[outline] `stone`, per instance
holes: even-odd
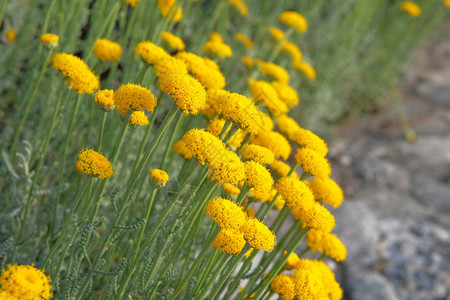
[[[398,299],[394,289],[391,283],[376,272],[372,271],[367,271],[356,268],[354,269],[350,269],[347,273],[348,278],[346,279],[344,287],[345,292],[349,299],[354,300],[394,300]]]
[[[418,95],[438,105],[450,107],[450,81],[443,80],[436,82],[427,82],[420,85],[417,89]]]

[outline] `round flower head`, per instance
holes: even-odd
[[[243,238],[243,234],[237,230],[233,229],[222,229],[213,241],[212,244],[213,247],[219,249],[221,252],[229,254],[239,254],[245,245],[246,243],[245,239]]]
[[[209,105],[220,115],[231,120],[242,128],[250,133],[255,133],[260,130],[261,116],[258,112],[258,109],[249,98],[236,93],[232,93],[219,89],[209,89],[207,93],[208,97],[207,100]]]
[[[285,11],[287,12],[283,12],[280,16],[280,21],[286,25],[290,27],[291,27],[295,28],[297,32],[302,33],[306,31],[307,29],[307,22],[305,18],[300,14],[294,11]]]
[[[78,94],[86,93],[88,94],[92,94],[94,89],[98,89],[100,85],[99,79],[89,68],[84,61],[77,57],[76,56],[64,53],[55,54],[52,60],[53,64],[53,68],[58,69],[64,77],[68,77],[66,84],[71,88],[77,91]]]
[[[251,139],[251,143],[265,147],[272,151],[276,159],[280,158],[280,157],[287,161],[291,152],[291,147],[287,139],[283,136],[277,132],[270,131],[268,132],[262,132],[258,134]]]
[[[115,105],[114,106],[114,101],[113,97],[115,91],[106,89],[104,90],[98,90],[95,94],[94,100],[99,107],[105,111],[109,111],[113,109],[114,109]]]
[[[302,166],[303,170],[314,176],[321,178],[327,178],[331,173],[331,168],[328,160],[314,150],[306,148],[299,148],[295,157],[296,160],[299,165]]]
[[[252,58],[248,56],[243,56],[241,60],[244,65],[248,68],[252,68],[253,67],[255,63],[255,59]]]
[[[224,183],[223,185],[223,189],[225,193],[232,195],[239,195],[241,191],[240,190],[239,188],[229,183]]]
[[[284,41],[281,46],[280,51],[289,53],[291,55],[292,61],[297,62],[301,61],[303,56],[303,55],[300,49],[293,43],[288,41]]]
[[[401,9],[413,17],[417,17],[420,16],[421,12],[421,8],[415,3],[411,1],[405,1],[401,3]]]
[[[283,31],[278,28],[274,27],[269,27],[269,31],[271,35],[275,40],[280,41],[284,39],[285,37],[285,35]]]
[[[122,49],[120,45],[116,42],[111,41],[107,39],[98,39],[95,44],[93,48],[93,52],[98,58],[104,62],[107,61],[119,61],[122,56]]]
[[[176,1],[177,0],[157,0],[157,4],[160,10],[162,16],[164,17],[168,15],[171,9],[174,5]]]
[[[303,223],[304,226],[311,228],[316,229],[323,232],[331,232],[335,225],[335,220],[333,215],[324,207],[320,204],[314,202],[313,208],[309,210],[305,210],[301,208],[291,209],[293,214],[296,219],[300,219]]]
[[[186,65],[189,71],[205,88],[209,89],[213,89],[215,88],[220,89],[225,87],[225,78],[221,72],[219,66],[215,63],[209,59],[203,58],[192,53],[186,52],[180,52],[175,56],[182,60]]]
[[[259,69],[260,73],[266,75],[270,76],[274,78],[279,82],[284,84],[288,83],[290,78],[288,73],[285,69],[274,63],[271,63],[265,62],[259,59],[256,60],[256,61],[259,67]]]
[[[148,117],[146,116],[144,112],[140,111],[134,111],[131,115],[129,123],[130,126],[133,127],[144,126],[150,124]]]
[[[280,275],[275,276],[270,285],[271,289],[280,296],[281,299],[286,300],[291,300],[295,297],[294,284],[290,276],[282,274],[278,274]]]
[[[211,217],[214,222],[216,222],[219,227],[223,229],[233,229],[237,230],[243,225],[246,219],[246,215],[238,205],[231,201],[227,199],[218,197],[211,199],[206,208],[207,215]]]
[[[328,148],[326,143],[318,136],[312,132],[308,130],[301,128],[296,131],[292,138],[299,146],[314,150],[316,152],[320,155],[324,157],[325,157],[328,152]]]
[[[296,61],[293,63],[293,67],[299,71],[303,72],[309,80],[313,81],[316,77],[316,72],[314,68],[309,64],[303,61]]]
[[[285,264],[285,268],[289,270],[296,269],[300,261],[300,259],[296,253],[294,252],[292,252],[288,257]],[[288,254],[286,253],[288,252],[284,251],[284,255]]]
[[[251,257],[250,256],[253,252],[254,248],[252,248],[250,249],[246,252],[244,256],[247,258]]]
[[[113,170],[111,162],[107,158],[101,154],[91,149],[85,149],[80,152],[78,156],[78,160],[76,164],[77,169],[82,172],[102,179],[108,178],[113,176]]]
[[[256,112],[254,117],[255,119],[255,123],[257,124],[258,128],[257,134],[259,134],[262,132],[269,132],[273,130],[274,129],[274,125],[271,117],[267,114],[259,110],[257,111]]]
[[[161,40],[166,42],[169,47],[173,50],[181,51],[185,49],[185,45],[182,39],[175,35],[169,32],[165,31],[161,34]]]
[[[284,177],[288,175],[290,171],[291,167],[292,166],[290,166],[284,162],[279,160],[275,160],[274,162],[270,164],[270,166],[274,172],[275,171],[280,177]],[[296,172],[293,172],[289,177],[298,178],[298,176]]]
[[[269,170],[268,170],[261,164],[254,161],[248,161],[243,164],[245,165],[246,181],[249,186],[253,187],[256,192],[263,193],[267,193],[271,191],[273,186],[273,179],[270,174]]]
[[[243,0],[228,0],[229,4],[235,6],[239,11],[242,16],[246,17],[248,14],[248,8],[246,4]]]
[[[136,5],[140,0],[126,0],[126,4],[127,2],[131,7],[135,7]]]
[[[46,299],[50,299],[52,296],[51,288],[52,289],[50,277],[45,275],[43,271],[34,267],[34,265],[16,265],[8,265],[8,268],[2,270],[0,277],[0,299],[19,299],[23,300]]]
[[[241,148],[240,152],[245,159],[254,161],[261,164],[269,164],[273,162],[274,160],[274,156],[272,152],[272,151],[265,147],[257,145],[251,144],[246,144]]]
[[[298,267],[295,271],[293,276],[293,280],[295,288],[295,293],[299,299],[327,299],[327,294],[325,289],[325,285],[320,271],[314,264],[311,260],[306,259],[302,259],[299,263]]]
[[[269,110],[272,115],[276,117],[280,115],[288,112],[289,110],[287,106],[284,102],[280,100],[276,91],[269,82],[263,81],[250,80],[250,84],[249,88],[252,94],[252,96],[256,102],[262,102],[265,107]]]
[[[283,133],[291,140],[292,140],[294,136],[301,128],[295,120],[291,118],[287,115],[282,115],[278,117],[277,117],[275,121],[278,127],[279,131]]]
[[[186,159],[190,159],[193,156],[191,151],[187,148],[185,142],[182,140],[180,140],[176,142],[173,147],[173,151],[181,155]]]
[[[272,231],[264,224],[256,218],[250,218],[245,221],[245,223],[241,226],[240,230],[244,235],[244,237],[251,247],[255,248],[259,250],[264,249],[264,251],[271,252],[276,244],[276,238]]]
[[[234,39],[237,41],[240,41],[244,43],[247,49],[249,49],[253,48],[253,43],[251,39],[246,35],[240,32],[239,32],[234,35]]]
[[[296,90],[290,86],[286,84],[276,81],[272,82],[273,87],[276,91],[279,97],[288,107],[289,108],[291,108],[295,106],[300,102],[299,97]]]
[[[178,107],[186,114],[190,113],[196,115],[206,106],[206,92],[203,86],[195,79],[189,75],[183,74],[168,74],[167,76],[160,78],[160,89],[170,95],[175,101]]]
[[[58,46],[59,38],[59,36],[54,34],[48,33],[44,34],[40,37],[41,42],[45,44],[45,45],[49,45],[50,47],[54,47]]]
[[[222,42],[214,41],[209,41],[204,44],[203,49],[206,53],[207,52],[217,55],[217,56],[230,57],[232,56],[232,49],[226,44]]]
[[[150,172],[150,184],[151,184],[156,188],[160,188],[164,187],[169,179],[169,175],[164,171],[159,169],[152,169]]]
[[[155,73],[160,81],[165,77],[166,77],[171,74],[178,74],[187,75],[188,71],[186,66],[183,61],[171,56],[166,56],[168,57],[163,57],[154,64]]]
[[[335,234],[320,231],[318,230],[312,229],[308,232],[307,239],[307,245],[312,251],[316,251],[321,252],[337,261],[344,261],[346,257],[347,251],[345,246]]]
[[[170,56],[164,49],[148,41],[144,41],[144,42],[137,43],[139,44],[135,47],[135,53],[140,56],[149,64],[153,65],[154,64],[163,58],[166,57]]]
[[[113,97],[116,108],[121,112],[122,116],[125,116],[130,110],[135,111],[147,110],[148,111],[153,111],[156,105],[157,101],[155,97],[150,90],[147,89],[136,84],[124,84],[119,87],[114,93]]]
[[[175,24],[179,22],[183,17],[183,11],[182,7],[175,6],[176,8],[170,15],[169,17],[171,21],[173,21]]]
[[[333,273],[329,268],[323,261],[319,261],[315,260],[313,262],[316,268],[318,268],[322,276],[326,291],[327,291],[329,299],[332,300],[338,300],[342,299],[343,295],[343,292],[340,286],[337,282]]]
[[[342,204],[344,197],[343,191],[339,185],[331,178],[323,178],[323,179],[315,177],[309,184],[309,186],[313,192],[316,199],[321,201],[330,205],[334,208],[338,208]]]
[[[290,177],[284,177],[279,179],[276,185],[276,189],[286,202],[289,208],[293,210],[300,209],[308,211],[312,209],[315,203],[314,196],[312,192],[304,182],[296,178]]]
[[[444,5],[450,8],[450,0],[443,0]]]
[[[12,42],[16,40],[17,34],[15,30],[14,29],[10,29],[6,32],[5,37],[8,42]]]
[[[209,39],[210,41],[221,42],[223,43],[224,42],[223,38],[219,32],[215,31],[210,34]]]

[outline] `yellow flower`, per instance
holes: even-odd
[[[255,211],[253,208],[248,208],[247,212],[247,216],[251,218],[255,217],[256,212]]]
[[[110,110],[114,109],[115,105],[114,106],[114,101],[113,97],[115,91],[106,89],[104,90],[98,90],[95,95],[94,99],[97,105],[102,109],[106,111],[110,111]]]
[[[208,96],[207,101],[218,114],[233,121],[243,129],[248,131],[250,133],[256,133],[260,128],[261,119],[257,108],[250,99],[242,95],[236,93],[232,93],[219,89],[209,89],[207,93]]]
[[[244,235],[244,237],[251,247],[261,250],[262,249],[267,252],[271,252],[273,250],[276,243],[276,237],[270,229],[264,224],[256,218],[248,218],[241,227],[240,230]]]
[[[265,147],[257,145],[247,144],[241,148],[240,152],[244,158],[248,160],[252,160],[261,164],[269,164],[273,162],[274,160],[274,156],[271,150]]]
[[[299,97],[295,89],[288,85],[284,83],[277,81],[271,82],[273,87],[276,91],[280,99],[286,104],[288,108],[291,108],[295,106],[299,103]]]
[[[448,7],[450,7],[450,0],[443,0],[444,5]]]
[[[154,63],[154,66],[155,72],[159,80],[171,74],[180,74],[187,75],[188,73],[187,67],[183,61],[174,57],[170,56],[166,56],[168,57],[162,57],[161,59]]]
[[[183,16],[183,11],[182,7],[175,6],[175,10],[171,13],[169,17],[175,24],[181,21],[181,20]]]
[[[189,75],[185,74],[176,74],[174,73],[160,78],[160,86],[161,90],[165,92],[171,96],[175,101],[178,107],[186,114],[192,113],[190,114],[196,115],[205,108],[207,95],[205,90],[203,86],[194,78]]]
[[[264,193],[271,191],[273,184],[273,179],[270,174],[269,170],[259,163],[250,160],[244,163],[245,167],[246,179],[245,179],[248,185],[254,188],[255,192]]]
[[[208,216],[212,217],[212,220],[222,229],[232,229],[237,230],[243,225],[247,218],[246,215],[238,205],[231,201],[220,197],[216,197],[211,200],[205,208]]]
[[[252,248],[248,250],[244,255],[246,258],[249,258],[252,253],[254,250],[254,248]]]
[[[3,300],[17,300],[18,298],[12,295],[7,292],[0,289],[0,299]]]
[[[245,45],[247,49],[249,49],[253,48],[253,43],[251,39],[248,36],[241,32],[239,32],[234,35],[234,39],[237,41],[242,41]]]
[[[221,72],[219,67],[216,63],[211,60],[198,56],[192,53],[186,52],[180,52],[175,56],[180,59],[185,63],[187,67],[189,72],[207,89],[213,89],[215,88],[220,89],[225,87],[225,78]]]
[[[223,185],[223,189],[225,193],[232,195],[239,195],[241,191],[240,190],[239,188],[229,183],[224,183]]]
[[[316,251],[321,252],[337,261],[344,261],[346,257],[347,251],[345,246],[335,234],[320,231],[318,230],[312,229],[308,232],[307,239],[307,245],[312,251]]]
[[[294,284],[290,276],[282,274],[278,274],[280,275],[275,276],[270,285],[271,289],[280,296],[281,299],[286,300],[291,300],[295,297]]]
[[[343,295],[343,292],[340,286],[337,282],[333,273],[323,261],[313,261],[313,265],[314,264],[316,268],[318,268],[322,276],[326,291],[327,291],[329,299],[332,300],[338,300],[342,299]]]
[[[183,140],[179,140],[179,141],[175,143],[173,147],[173,151],[181,155],[186,159],[188,159],[192,158],[193,155],[191,151],[187,148],[185,143]]]
[[[297,32],[302,33],[306,31],[307,29],[307,22],[305,18],[300,14],[294,11],[285,11],[287,12],[283,12],[280,16],[280,21],[286,25],[290,27],[291,27],[295,28]]]
[[[314,68],[309,64],[303,61],[294,61],[293,66],[293,67],[299,71],[303,72],[307,77],[308,79],[312,81],[315,80],[316,76],[316,72]]]
[[[302,259],[299,263],[298,267],[295,271],[293,276],[293,280],[295,288],[295,293],[299,299],[307,299],[316,300],[327,299],[327,294],[325,289],[325,285],[320,271],[314,264],[311,260],[306,259]]]
[[[291,118],[287,115],[281,115],[275,119],[275,121],[278,127],[279,131],[283,133],[291,140],[292,140],[295,135],[301,128],[295,120]]]
[[[270,167],[277,173],[282,177],[283,177],[287,176],[290,171],[291,167],[292,166],[290,166],[284,162],[279,160],[275,160],[274,162],[270,164]],[[293,172],[290,177],[297,178],[298,178],[298,176],[296,172]]]
[[[299,146],[314,150],[316,152],[322,156],[325,157],[328,152],[328,148],[326,143],[318,136],[312,132],[308,130],[301,128],[300,127],[295,133],[292,138],[292,140],[296,142]]]
[[[104,62],[107,61],[119,61],[122,55],[122,49],[120,45],[116,42],[111,41],[107,39],[98,39],[95,44],[93,48],[93,52],[98,58]]]
[[[265,62],[259,59],[256,59],[257,65],[258,63],[260,73],[273,77],[281,83],[286,84],[289,82],[289,74],[285,69],[274,63],[271,63]]]
[[[248,56],[243,56],[241,60],[244,65],[248,68],[254,67],[253,66],[255,63],[255,59],[252,58]]]
[[[303,170],[316,177],[325,178],[329,176],[331,172],[331,168],[328,160],[314,150],[306,148],[299,148],[295,157],[296,160],[299,165],[302,166]]]
[[[284,39],[285,37],[285,35],[283,31],[278,28],[274,27],[269,27],[269,31],[271,35],[275,40],[279,41]]]
[[[214,41],[209,41],[204,44],[203,49],[206,53],[207,52],[214,54],[218,56],[231,57],[232,55],[232,49],[226,44],[222,42]]]
[[[225,124],[225,120],[220,118],[216,118],[216,119],[210,121],[207,126],[206,130],[214,135],[214,136],[219,137],[220,134]],[[241,145],[247,133],[241,129],[238,129],[231,137],[227,143],[227,145],[232,147],[239,148]],[[229,134],[228,133],[231,128],[231,125],[228,129],[227,127],[225,134]]]
[[[92,94],[94,89],[98,89],[100,85],[99,79],[89,68],[84,61],[77,57],[76,56],[64,53],[55,54],[52,60],[53,64],[53,68],[58,69],[64,77],[68,77],[66,84],[71,88],[77,91],[78,95],[79,94],[83,93]]]
[[[6,33],[5,35],[6,39],[8,42],[12,42],[16,40],[17,34],[15,30],[13,29],[9,29]]]
[[[213,241],[212,244],[213,247],[218,249],[223,252],[229,254],[239,254],[242,250],[246,243],[245,239],[243,238],[243,234],[237,230],[233,229],[222,229]]]
[[[285,264],[286,269],[291,270],[297,268],[298,265],[300,261],[300,259],[296,253],[294,252],[292,252],[288,257]],[[288,254],[287,253],[287,251],[284,251],[284,255]]]
[[[143,111],[134,111],[131,115],[129,123],[129,125],[133,127],[142,126],[148,125],[150,123],[148,118]]]
[[[151,184],[156,188],[160,188],[164,187],[169,179],[169,175],[164,171],[159,169],[152,169],[150,172],[150,184]]]
[[[274,197],[277,193],[277,192],[273,187],[271,190],[262,192],[254,189],[255,188],[251,188],[249,192],[250,192],[250,197],[256,199],[261,200],[259,201],[265,202],[272,201]],[[280,199],[282,199],[280,195],[277,200]]]
[[[158,0],[157,3],[158,6],[160,10],[162,16],[164,17],[168,15],[173,5],[175,4],[176,0]]]
[[[242,16],[246,17],[248,14],[248,8],[246,4],[243,0],[228,0],[228,3],[231,5],[235,6],[239,11]]]
[[[149,64],[154,64],[156,63],[163,58],[166,57],[170,56],[164,49],[148,41],[144,41],[144,42],[137,43],[139,44],[135,47],[135,54],[136,54],[140,56]]]
[[[283,51],[288,53],[291,55],[292,59],[294,62],[301,61],[303,56],[301,50],[293,43],[288,41],[284,41],[281,46],[281,47],[280,51],[283,52]]]
[[[413,17],[417,17],[420,16],[421,12],[421,8],[415,3],[411,1],[405,1],[401,3],[401,9]]]
[[[316,199],[321,201],[330,205],[334,208],[338,208],[343,202],[344,198],[343,190],[341,188],[333,179],[329,178],[325,178],[321,179],[321,178],[316,177],[309,183],[309,187],[310,187],[314,194]]]
[[[136,5],[140,0],[125,0],[131,7],[135,7]]]
[[[295,210],[300,209],[308,211],[314,208],[315,201],[314,196],[312,192],[309,188],[306,183],[296,178],[288,177],[284,177],[279,179],[276,185],[276,189],[286,202],[288,206],[291,210]]]
[[[175,35],[169,32],[165,31],[161,34],[161,40],[165,41],[169,46],[171,49],[181,51],[185,49],[185,45],[182,39]]]
[[[219,32],[215,31],[210,34],[209,39],[211,41],[222,42],[222,43],[224,42],[223,38]]]
[[[42,43],[47,44],[53,47],[56,47],[58,44],[59,40],[59,36],[54,34],[48,33],[41,35],[40,39]]]
[[[43,271],[34,267],[34,265],[16,265],[8,265],[8,269],[3,269],[0,276],[0,282],[1,290],[0,297],[4,294],[9,294],[12,299],[30,300],[41,299],[50,299],[52,296],[51,288],[52,289],[50,277],[46,275]],[[8,296],[4,298],[8,300]]]
[[[291,152],[291,147],[287,139],[279,133],[274,131],[267,132],[261,132],[251,138],[250,143],[265,147],[272,151],[274,155],[275,159],[282,158],[285,160],[287,160]]]
[[[314,203],[312,210],[305,210],[301,208],[293,209],[292,213],[296,219],[300,219],[305,227],[313,228],[325,232],[331,232],[335,225],[335,220],[333,215],[325,208],[320,204]]]
[[[121,112],[122,116],[125,116],[129,110],[140,111],[145,110],[153,112],[157,102],[157,100],[150,90],[147,89],[136,84],[124,84],[119,87],[114,93],[113,98],[116,108]]]
[[[289,110],[287,106],[284,102],[280,100],[276,91],[270,83],[261,80],[259,81],[254,80],[250,80],[250,84],[249,88],[252,94],[252,96],[256,102],[261,102],[270,112],[274,117],[287,113]]]
[[[92,149],[85,149],[80,152],[78,156],[78,160],[76,164],[77,169],[81,172],[103,179],[113,176],[113,170],[111,162],[104,156],[100,153],[97,152]]]

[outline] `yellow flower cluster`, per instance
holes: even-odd
[[[270,76],[274,78],[279,82],[283,84],[287,84],[288,83],[290,78],[288,73],[285,69],[278,65],[274,63],[271,63],[265,62],[257,58],[256,63],[258,64],[260,73],[266,75]]]
[[[212,244],[213,247],[218,249],[223,252],[229,254],[239,254],[242,250],[246,243],[242,233],[237,230],[233,229],[222,229],[213,241]]]
[[[150,90],[147,89],[136,84],[129,84],[129,83],[120,86],[114,93],[113,98],[115,106],[121,113],[124,117],[130,110],[135,111],[143,111],[141,110],[153,111],[157,103],[157,100]]]
[[[313,209],[315,203],[314,196],[312,192],[304,182],[296,178],[290,177],[284,177],[279,179],[276,185],[276,189],[286,202],[289,208],[294,212],[298,210],[302,210],[309,211]]]
[[[211,200],[206,207],[206,211],[208,216],[212,217],[212,220],[222,229],[228,229],[239,230],[240,228],[245,222],[247,218],[245,214],[240,207],[233,202],[227,199],[216,197]]]
[[[156,188],[160,188],[164,187],[169,179],[169,175],[164,171],[159,169],[152,169],[150,172],[150,184],[151,184]]]
[[[299,148],[296,153],[295,158],[298,164],[302,166],[303,170],[314,176],[321,178],[327,178],[331,172],[331,168],[328,160],[314,150],[307,148]]]
[[[240,152],[245,159],[254,161],[261,164],[271,164],[274,160],[274,156],[271,150],[265,147],[257,145],[251,144],[245,144],[240,151]]]
[[[126,0],[126,1],[131,7],[135,7],[136,5],[140,0]]]
[[[190,114],[196,115],[205,108],[207,95],[205,90],[203,86],[194,78],[189,75],[185,74],[176,74],[174,73],[160,78],[160,86],[161,90],[165,92],[171,96],[175,101],[178,107],[186,114],[192,113]]]
[[[323,281],[329,298],[331,300],[338,300],[342,299],[343,295],[343,292],[340,286],[337,282],[333,273],[326,264],[322,261],[313,261],[314,264],[316,268],[318,268],[322,276]]]
[[[98,39],[94,45],[93,50],[94,54],[103,62],[108,61],[119,61],[122,56],[122,49],[120,45],[116,42],[111,41],[107,39]]]
[[[0,299],[5,300],[11,299],[32,300],[39,299],[48,300],[53,296],[51,291],[52,287],[50,283],[51,281],[50,277],[46,275],[43,271],[34,267],[34,265],[16,265],[8,265],[7,269],[2,269],[0,276]]]
[[[136,54],[142,57],[142,59],[146,61],[147,63],[152,65],[156,63],[163,58],[166,57],[170,56],[164,49],[160,47],[149,41],[145,41],[138,43],[136,47],[135,48],[135,54]]]
[[[204,44],[203,49],[205,52],[210,53],[216,55],[220,57],[231,57],[232,55],[232,48],[223,42],[216,40],[209,40]]]
[[[106,111],[110,111],[110,110],[114,109],[115,105],[114,106],[114,101],[113,97],[115,91],[106,89],[104,90],[98,90],[95,95],[94,98],[96,104],[102,109]]]
[[[292,252],[288,257],[285,264],[286,269],[291,270],[297,268],[299,264],[300,260],[300,259],[296,253],[294,252]],[[288,252],[284,251],[284,255],[288,254],[286,253]]]
[[[270,285],[271,289],[280,296],[281,299],[286,300],[292,300],[295,296],[294,286],[294,282],[292,281],[291,276],[283,274],[278,274],[280,275],[275,276]]]
[[[276,91],[278,95],[279,98],[286,104],[288,108],[291,108],[299,104],[300,99],[296,90],[290,86],[284,83],[277,81],[275,81],[271,83],[273,87]]]
[[[293,134],[292,139],[293,140],[300,146],[313,150],[320,155],[324,157],[325,157],[328,152],[328,148],[326,143],[318,136],[312,132],[308,130],[301,128],[300,128],[296,130],[295,134]]]
[[[247,49],[249,49],[253,48],[253,43],[251,39],[248,36],[241,32],[239,32],[234,35],[234,39],[237,41],[240,41],[244,43]]]
[[[251,138],[250,143],[262,146],[267,148],[273,152],[275,159],[282,158],[287,160],[291,152],[291,147],[287,139],[277,132],[273,131],[265,131],[261,132]]]
[[[297,32],[302,33],[306,31],[307,29],[307,22],[305,18],[300,14],[294,11],[285,11],[287,12],[283,12],[280,16],[280,21],[286,25],[290,27],[291,27],[295,28]]]
[[[162,16],[164,17],[168,15],[171,9],[174,5],[176,1],[177,0],[157,0],[157,4],[160,10]]]
[[[5,37],[8,42],[12,42],[16,40],[17,34],[15,30],[14,29],[10,29],[6,32]]]
[[[261,250],[262,249],[267,252],[271,252],[276,244],[276,238],[272,231],[264,224],[256,218],[250,218],[241,226],[240,230],[244,235],[244,237],[251,247]]]
[[[172,50],[182,51],[185,49],[185,45],[182,39],[179,37],[169,32],[165,31],[161,34],[161,40],[166,42]]]
[[[58,44],[59,40],[59,36],[54,34],[48,33],[44,34],[40,37],[41,42],[45,44],[50,45],[53,47],[56,47]]]
[[[411,1],[405,1],[401,3],[401,9],[413,17],[417,17],[420,16],[421,12],[421,10],[420,6],[415,3]]]
[[[219,66],[213,61],[209,59],[201,57],[192,53],[188,52],[180,52],[175,56],[180,59],[185,63],[187,67],[189,72],[207,89],[213,89],[215,88],[220,89],[225,87],[225,78],[221,72]]]
[[[316,251],[321,252],[337,261],[344,261],[346,257],[347,252],[345,246],[336,235],[331,233],[323,232],[313,229],[308,232],[307,239],[307,245],[312,251]]]
[[[148,118],[143,111],[134,111],[131,115],[129,123],[129,125],[133,127],[142,126],[148,125],[150,123]]]
[[[255,63],[255,59],[252,58],[248,56],[243,56],[241,60],[244,65],[248,68],[252,68],[253,67]]]
[[[242,16],[246,17],[248,14],[248,8],[246,4],[243,0],[228,0],[228,3],[231,5],[235,6],[239,11]]]
[[[210,169],[214,171],[213,179],[217,180],[221,183],[226,182],[235,184],[245,178],[245,169],[244,165],[236,153],[233,152],[226,149],[225,145],[215,136],[203,130],[197,129],[191,129],[183,136],[182,140],[185,142],[186,146],[202,165],[207,161]]]
[[[239,188],[229,183],[224,183],[223,185],[223,189],[225,193],[232,195],[239,195],[241,191],[240,190]]]
[[[295,120],[291,118],[287,115],[282,115],[278,117],[277,117],[275,121],[278,127],[279,131],[283,133],[292,141],[294,136],[301,128]]]
[[[244,163],[245,166],[246,182],[249,186],[253,187],[255,192],[260,193],[267,193],[271,191],[273,186],[273,179],[270,174],[269,170],[259,163],[251,160]]]
[[[292,61],[297,62],[298,62],[302,61],[303,55],[300,49],[293,43],[288,41],[284,41],[281,46],[280,51],[289,53],[291,55]]]
[[[182,60],[176,58],[171,56],[164,56],[154,63],[154,69],[159,81],[161,81],[163,78],[172,74],[176,74],[187,75],[188,73],[187,67]]]
[[[100,84],[99,78],[91,71],[84,61],[77,57],[73,55],[65,53],[59,53],[55,54],[52,60],[53,68],[58,69],[64,77],[68,77],[66,84],[71,88],[77,91],[78,94],[86,93],[88,94],[92,94],[94,90],[99,88]]]
[[[299,299],[327,299],[327,295],[324,282],[320,271],[311,260],[303,259],[298,264],[293,276],[294,287],[295,293]]]
[[[249,80],[250,85],[249,88],[252,94],[252,96],[256,102],[261,102],[270,112],[274,117],[287,113],[289,110],[287,106],[284,102],[279,99],[277,91],[273,88],[271,84],[265,81],[260,80],[260,81],[253,80]]]
[[[306,210],[299,208],[300,209],[291,210],[295,218],[302,220],[304,226],[311,228],[316,229],[323,232],[331,232],[335,225],[335,220],[333,215],[324,207],[318,203],[314,203],[312,209]]]
[[[284,39],[285,37],[285,35],[283,31],[278,28],[274,27],[269,27],[269,31],[271,35],[275,40],[280,41]]]
[[[77,169],[81,172],[103,179],[113,176],[113,170],[111,162],[104,156],[100,153],[97,152],[92,149],[85,149],[80,152],[78,156],[78,160],[76,164]]]
[[[293,65],[295,69],[302,72],[306,75],[309,80],[315,80],[316,76],[316,72],[314,68],[309,64],[307,62],[301,61],[294,61]]]
[[[182,155],[185,159],[189,159],[192,158],[193,154],[192,153],[187,147],[184,141],[183,140],[179,140],[174,144],[173,149],[174,152],[179,154]]]
[[[344,196],[343,192],[341,188],[333,179],[329,178],[320,178],[316,177],[309,183],[309,187],[310,187],[314,194],[316,199],[321,201],[330,205],[334,208],[338,208],[343,202]]]
[[[291,167],[287,164],[284,162],[279,160],[275,160],[274,162],[270,164],[270,166],[272,169],[273,170],[281,176],[279,177],[283,177],[287,176],[290,171]],[[290,177],[297,178],[299,178],[298,177],[297,173],[293,172]]]

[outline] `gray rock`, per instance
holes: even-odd
[[[414,178],[414,186],[412,190],[412,195],[418,199],[422,203],[428,207],[430,207],[435,210],[444,213],[450,213],[450,185],[436,180],[427,176],[421,176],[419,175]]]
[[[348,276],[344,287],[349,300],[394,300],[398,299],[398,298],[392,285],[384,278],[379,274],[375,272],[371,271],[363,271],[357,268],[353,269],[347,270]]]
[[[419,86],[417,90],[418,94],[427,100],[431,101],[436,104],[446,106],[450,106],[450,81],[441,81],[439,82],[427,82]]]

